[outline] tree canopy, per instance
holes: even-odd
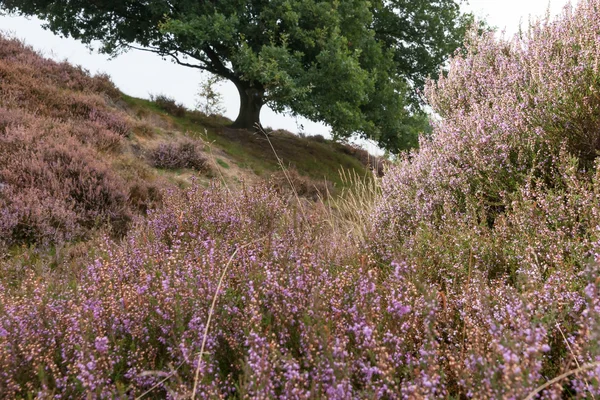
[[[416,145],[416,133],[428,127],[427,118],[421,110],[419,92],[428,76],[437,73],[440,66],[461,43],[471,16],[460,12],[460,0],[123,0],[0,0],[0,7],[9,12],[40,17],[53,32],[78,39],[90,46],[100,40],[100,51],[114,55],[132,48],[154,52],[164,57],[170,57],[180,65],[204,70],[232,81],[239,90],[241,102],[240,113],[233,127],[250,128],[259,121],[261,107],[266,103],[276,111],[299,115],[330,125],[334,136],[343,138],[355,135],[373,139],[381,146],[393,152]]]

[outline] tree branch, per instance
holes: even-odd
[[[234,79],[235,77],[232,71],[227,68],[222,62],[217,54],[207,43],[202,50],[208,57],[215,68],[219,71],[218,74],[223,76],[229,79]]]
[[[135,46],[130,44],[123,44],[127,47],[136,50],[154,53],[163,56],[168,56],[172,58],[178,65],[199,69],[218,75],[223,75],[210,65],[206,66],[195,64],[188,63],[181,61],[176,52],[170,52],[162,50],[158,48],[142,47]],[[189,54],[178,51],[179,52],[187,55]],[[190,57],[197,59],[197,58],[190,55]],[[229,76],[224,76],[225,78],[229,78]]]
[[[203,60],[203,57],[199,54],[179,49],[179,48],[173,51],[168,51],[155,47],[141,47],[125,43],[121,45],[131,49],[154,53],[163,56],[169,56],[179,65],[203,70],[230,80],[236,79],[235,74],[222,63],[215,52],[208,46],[205,47],[210,51],[211,55],[206,51],[209,60]],[[178,53],[192,58],[205,64],[206,65],[188,63],[181,60]]]

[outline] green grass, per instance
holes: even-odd
[[[143,115],[156,114],[167,120],[179,131],[190,137],[204,140],[212,147],[212,151],[221,150],[231,158],[238,167],[248,170],[259,176],[266,177],[281,169],[276,156],[282,160],[284,166],[295,169],[301,174],[317,180],[326,180],[333,183],[337,187],[345,187],[346,183],[340,178],[339,170],[353,171],[360,175],[366,175],[366,168],[358,159],[341,151],[339,145],[330,141],[323,142],[312,140],[289,134],[273,134],[269,138],[278,156],[273,151],[266,137],[262,133],[234,130],[226,127],[231,122],[223,117],[209,117],[197,111],[188,111],[184,117],[177,117],[168,114],[151,101],[123,95],[123,100],[133,111],[134,115]],[[222,167],[227,169],[231,166],[223,160],[217,158],[216,162]]]
[[[223,159],[217,158],[217,163],[224,168],[228,169],[230,168],[229,164],[222,160]]]

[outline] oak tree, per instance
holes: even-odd
[[[0,0],[0,7],[9,12],[40,17],[53,32],[78,39],[89,45],[101,43],[99,50],[114,55],[132,48],[154,52],[164,57],[169,57],[182,66],[201,69],[229,80],[237,87],[240,97],[240,112],[232,127],[249,129],[260,121],[260,109],[266,104],[276,111],[289,113],[329,124],[335,137],[344,138],[355,135],[373,139],[392,153],[415,145],[418,131],[428,128],[427,119],[421,109],[419,90],[428,76],[436,73],[446,59],[461,43],[472,15],[461,13],[459,0],[119,0]]]

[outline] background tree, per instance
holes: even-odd
[[[196,109],[207,115],[216,114],[223,114],[225,110],[223,106],[222,94],[218,90],[218,85],[223,78],[217,75],[211,74],[203,79],[199,86],[199,90],[197,94],[197,98]]]
[[[101,51],[114,55],[131,48],[146,50],[171,58],[180,65],[204,70],[232,81],[240,93],[240,112],[232,127],[251,129],[259,120],[261,107],[266,103],[277,112],[287,112],[330,125],[334,136],[344,138],[354,134],[373,139],[392,152],[416,145],[416,132],[428,128],[427,119],[421,110],[418,92],[428,75],[436,73],[440,65],[460,45],[471,15],[461,13],[458,0],[136,0],[0,0],[0,6],[10,12],[41,17],[53,32],[78,39],[89,45],[97,39],[102,43]]]

